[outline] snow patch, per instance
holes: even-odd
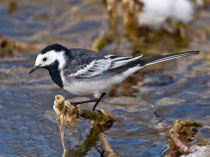
[[[197,5],[189,0],[138,0],[144,4],[142,12],[141,11],[138,15],[138,21],[140,25],[144,25],[157,29],[161,28],[163,24],[166,20],[170,18],[171,19],[176,20],[180,22],[187,23],[191,21]],[[201,3],[200,1],[202,0],[199,0],[200,4]]]
[[[210,157],[210,145],[206,145],[208,146],[193,146],[192,149],[193,153],[191,153],[188,155],[183,155],[180,157]]]

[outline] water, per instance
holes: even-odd
[[[108,140],[115,151],[122,156],[131,156],[140,157],[149,156],[153,157],[160,156],[168,144],[168,140],[166,136],[167,128],[177,119],[185,119],[189,118],[203,123],[209,125],[210,100],[209,96],[210,92],[209,51],[209,38],[204,39],[199,36],[195,36],[193,41],[184,47],[174,43],[166,45],[162,36],[163,41],[156,42],[142,48],[143,53],[147,56],[155,55],[148,52],[154,52],[159,54],[170,51],[177,52],[184,50],[198,49],[201,51],[201,55],[176,60],[176,61],[158,64],[144,69],[113,89],[106,100],[98,106],[124,120],[114,123],[111,129],[105,132]],[[42,70],[28,76],[28,69],[33,66],[33,61],[23,59],[34,58],[37,52],[25,52],[10,58],[14,60],[21,57],[24,61],[16,62],[12,61],[8,62],[4,62],[2,57],[0,63],[0,156],[62,156],[62,150],[58,125],[52,108],[55,95],[61,94],[68,98],[72,97],[71,95],[57,87],[50,79],[47,72]],[[89,48],[93,39],[101,35],[108,26],[106,12],[102,3],[96,0],[78,1],[74,0],[70,1],[63,0],[58,2],[46,0],[42,1],[38,0],[29,1],[23,0],[17,3],[16,7],[8,9],[8,2],[4,0],[0,2],[0,33],[15,40],[20,40],[30,42],[41,42],[45,43],[60,42],[70,47],[78,47]],[[208,38],[209,33],[208,25],[209,25],[210,13],[207,11],[203,11],[199,21],[195,22],[193,28],[203,30]],[[92,126],[86,121],[78,123],[77,127],[82,142],[87,137]],[[66,133],[65,140],[70,154],[72,150],[78,142],[76,138]],[[129,52],[133,51],[131,44],[125,38],[119,49],[120,53],[130,55]],[[96,141],[85,156],[100,156],[100,143]],[[201,137],[209,138],[209,129],[204,126],[199,131],[198,138]],[[114,48],[112,44],[108,49]],[[174,39],[169,38],[169,43]],[[91,104],[86,107],[92,108]]]

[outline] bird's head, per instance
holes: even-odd
[[[31,73],[35,71],[40,68],[42,68],[49,69],[51,66],[56,65],[58,66],[58,69],[62,69],[62,68],[65,64],[66,63],[65,54],[68,50],[67,48],[59,44],[51,44],[53,45],[49,45],[46,47],[37,55],[34,67],[28,72]]]

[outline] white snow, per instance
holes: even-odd
[[[191,21],[193,17],[194,11],[194,7],[193,3],[188,0],[172,0],[174,1],[173,6],[171,12],[170,18],[180,21],[184,23],[187,23]]]
[[[193,152],[194,153],[190,153],[189,155],[183,155],[180,157],[210,157],[210,145],[206,145],[208,146],[195,146],[192,148]]]
[[[144,25],[148,26],[152,28],[157,28],[155,29],[161,28],[166,20],[170,18],[174,20],[176,20],[180,22],[187,23],[191,21],[193,17],[193,15],[195,11],[195,5],[197,5],[189,0],[138,0],[140,1],[144,4],[142,12],[139,13],[138,17],[138,21],[140,25]]]

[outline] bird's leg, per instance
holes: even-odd
[[[107,93],[102,93],[100,97],[98,98],[96,98],[88,100],[77,102],[71,102],[71,104],[75,106],[76,112],[77,113],[77,117],[79,117],[79,111],[77,105],[86,103],[95,102],[96,102],[92,110],[95,111],[96,108],[98,104],[101,100],[106,94]]]
[[[80,104],[93,102],[97,102],[98,99],[94,98],[94,99],[87,100],[78,102],[71,102],[72,105],[79,105]]]
[[[101,100],[106,94],[107,93],[102,93],[101,95],[97,100],[92,110],[95,111],[96,108],[98,104]]]
[[[79,111],[77,105],[85,103],[96,102],[97,102],[98,99],[94,98],[96,99],[92,99],[78,102],[71,102],[72,105],[74,105],[76,110],[77,118],[79,118]]]

